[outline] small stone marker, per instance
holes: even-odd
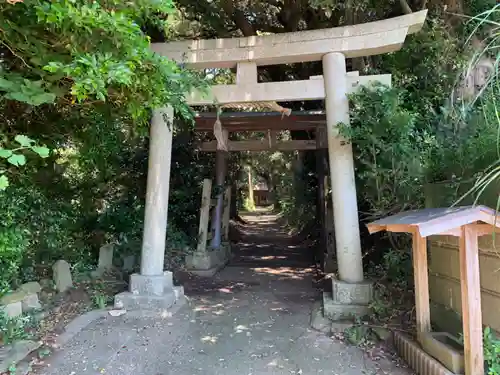
[[[72,287],[73,286],[71,272],[69,263],[63,260],[59,260],[52,266],[53,272],[53,278],[57,292],[63,292]]]
[[[18,302],[13,302],[0,307],[0,311],[1,310],[9,317],[13,318],[22,315],[22,302],[20,301],[16,301]]]
[[[35,294],[40,292],[41,290],[41,286],[38,282],[32,281],[34,282],[28,282],[24,284],[21,285],[20,289],[28,293],[29,294]]]
[[[106,270],[111,269],[113,266],[113,257],[114,245],[112,244],[108,244],[101,247],[99,253],[98,265],[98,269],[103,271]]]
[[[0,354],[0,374],[8,371],[11,366],[15,365],[22,360],[29,354],[41,346],[41,342],[38,342],[26,340],[22,340],[14,343],[8,346],[4,347]]]
[[[41,305],[39,301],[38,295],[35,293],[36,294],[31,294],[24,298],[22,302],[22,309],[23,313],[35,310],[41,309]]]
[[[129,255],[123,258],[123,270],[126,271],[133,271],[135,267],[136,263],[136,256],[134,255]]]
[[[15,317],[32,310],[41,308],[37,293],[41,291],[41,288],[38,282],[29,282],[22,285],[19,289],[0,298],[0,308],[10,317]]]

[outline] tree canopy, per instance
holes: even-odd
[[[150,38],[144,32],[144,28],[151,27],[165,29],[167,16],[175,11],[172,0],[153,1],[145,0],[131,2],[109,1],[94,2],[65,0],[53,1],[25,0],[0,3],[1,56],[0,87],[4,99],[12,100],[35,106],[44,104],[89,106],[104,102],[117,109],[123,109],[135,119],[145,118],[148,110],[169,104],[182,112],[186,111],[183,96],[198,80],[196,76],[172,61],[153,53],[150,47]]]

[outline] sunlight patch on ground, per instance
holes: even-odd
[[[208,335],[201,338],[201,342],[214,344],[217,342],[217,337],[215,336],[210,336]]]
[[[200,305],[202,306],[197,306],[192,310],[196,312],[209,311],[213,308],[212,307],[204,305]]]
[[[171,318],[172,316],[172,312],[166,310],[162,310],[161,315],[160,313],[161,318],[165,319],[167,318]]]
[[[238,333],[242,333],[243,331],[247,331],[250,329],[247,326],[243,325],[239,325],[235,327],[235,331]]]
[[[248,258],[252,259],[269,260],[278,260],[287,259],[287,257],[285,256],[251,256]]]
[[[257,273],[271,275],[280,276],[283,278],[297,279],[298,280],[303,279],[307,275],[313,273],[313,268],[297,269],[286,267],[273,268],[265,267],[259,268],[252,268],[253,271]]]

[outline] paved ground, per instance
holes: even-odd
[[[235,251],[236,255],[231,264],[212,280],[204,282],[187,282],[188,303],[172,314],[161,319],[139,318],[130,313],[119,317],[108,316],[95,321],[71,340],[49,360],[49,366],[36,371],[44,375],[84,375],[97,374],[120,375],[184,375],[317,374],[357,375],[394,374],[408,374],[404,369],[396,368],[389,362],[376,362],[369,360],[359,348],[351,347],[309,329],[310,314],[313,301],[319,299],[319,291],[314,288],[314,269],[307,249],[295,248],[269,216],[253,217],[254,224],[248,228],[248,233]]]

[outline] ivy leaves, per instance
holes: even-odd
[[[56,95],[46,89],[42,80],[33,81],[22,77],[20,74],[6,74],[2,77],[0,77],[0,91],[4,92],[4,98],[12,100],[15,100],[29,104],[29,105],[38,106],[42,104],[52,103],[56,100]]]
[[[26,156],[21,151],[29,150],[35,153],[42,158],[47,158],[51,151],[46,147],[37,145],[35,141],[25,135],[16,135],[14,140],[18,145],[18,147],[12,148],[5,148],[0,145],[0,159],[4,159],[9,164],[16,167],[20,167],[26,165]],[[9,179],[5,174],[5,170],[0,170],[0,191],[5,190],[9,185]]]

